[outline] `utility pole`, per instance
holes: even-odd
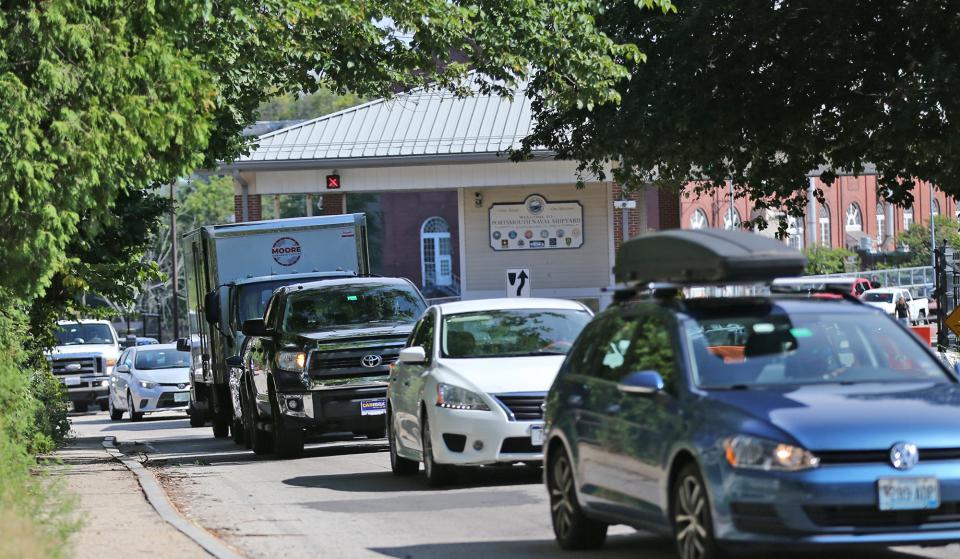
[[[931,264],[936,270],[936,255],[935,257],[936,241],[935,225],[934,218],[935,216],[933,207],[934,203],[934,191],[932,185],[930,187],[930,222],[931,244]]]
[[[178,312],[179,308],[178,299],[178,249],[175,198],[175,190],[177,181],[175,179],[170,186],[170,201],[171,205],[170,216],[170,222],[172,249],[171,253],[172,257],[172,318],[173,340],[179,339],[179,329]]]

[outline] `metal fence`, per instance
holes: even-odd
[[[924,296],[933,288],[935,281],[935,272],[932,266],[916,267],[866,271],[819,275],[806,277],[827,279],[832,278],[866,278],[879,283],[882,287],[903,287],[911,290],[914,295]]]

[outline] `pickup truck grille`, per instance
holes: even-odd
[[[312,376],[320,376],[350,374],[384,374],[388,371],[389,365],[396,362],[399,354],[400,346],[382,347],[354,349],[342,351],[315,351],[311,353],[309,364],[309,371]]]
[[[64,357],[51,360],[52,373],[55,375],[67,376],[102,373],[103,369],[103,363],[102,358],[94,357],[86,357],[78,358]]]

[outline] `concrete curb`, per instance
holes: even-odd
[[[171,504],[165,492],[153,474],[140,463],[121,452],[115,445],[115,437],[104,438],[102,445],[108,454],[120,462],[137,477],[140,485],[148,501],[162,519],[196,543],[211,555],[219,559],[244,559],[237,552],[228,547],[213,535],[184,518]]]

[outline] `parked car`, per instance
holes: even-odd
[[[566,300],[511,298],[447,303],[430,307],[420,320],[391,373],[387,397],[387,430],[392,470],[397,476],[416,473],[422,460],[430,485],[440,485],[450,481],[455,466],[522,462],[536,464],[542,460],[543,426],[543,403],[565,354],[593,313],[581,303]]]
[[[190,353],[177,350],[176,344],[150,344],[143,346],[135,346],[127,349],[121,354],[118,364],[111,375],[108,401],[111,420],[116,421],[120,420],[126,411],[131,421],[140,421],[146,413],[162,411],[181,410],[186,411],[189,403],[189,381],[191,361]]]
[[[117,361],[120,351],[117,334],[109,321],[84,319],[79,321],[59,321],[55,333],[57,344],[46,356],[53,373],[64,385],[67,395],[75,411],[85,412],[90,405],[98,405],[103,412],[108,409],[107,395],[110,376]]]
[[[746,546],[769,554],[780,548],[941,544],[960,540],[960,431],[960,387],[957,376],[916,338],[878,310],[856,302],[792,296],[678,299],[674,287],[639,295],[627,293],[586,327],[571,349],[547,398],[545,473],[554,533],[561,548],[588,548],[602,545],[609,524],[626,524],[673,538],[683,559],[712,559]],[[650,275],[644,268],[675,266],[672,277],[684,281],[758,281],[764,265],[784,249],[744,232],[662,232],[626,242],[617,259],[617,278],[636,276],[636,281],[669,281],[671,274]],[[657,264],[648,243],[665,243],[673,263]],[[719,329],[747,333],[742,339],[709,336]]]
[[[858,297],[866,291],[880,286],[865,278],[834,278],[812,277],[792,277],[790,278],[778,278],[773,281],[772,286],[776,292],[795,292],[800,293],[813,292],[817,294],[819,298],[834,298],[828,291],[835,291],[847,293],[854,297]]]
[[[914,298],[908,288],[888,287],[865,291],[860,298],[866,304],[880,309],[891,316],[895,316],[896,304],[900,297],[904,298],[908,308],[908,317],[911,322],[916,323],[924,322],[928,319],[929,306],[927,298]]]
[[[385,432],[386,392],[389,370],[426,306],[421,294],[410,281],[398,278],[355,278],[311,282],[282,287],[275,291],[267,304],[265,317],[244,322],[243,333],[249,338],[244,346],[244,354],[226,359],[231,371],[229,384],[239,391],[243,432],[254,452],[260,454],[272,452],[283,458],[301,456],[306,436],[334,432],[350,432],[370,438],[382,438]]]

